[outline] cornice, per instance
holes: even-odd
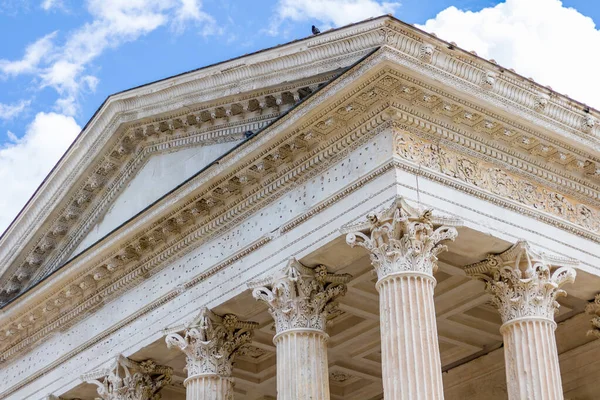
[[[498,166],[527,165],[523,161],[507,162],[512,155],[491,149],[484,142],[471,146],[461,131],[465,130],[463,121],[453,119],[453,129],[441,129],[422,117],[390,105],[398,103],[411,104],[418,110],[419,104],[408,102],[400,95],[403,91],[399,72],[385,63],[394,57],[385,47],[268,127],[252,141],[246,142],[220,160],[218,165],[193,179],[81,256],[68,264],[30,295],[8,306],[0,320],[2,335],[0,361],[11,359],[56,329],[63,329],[156,272],[170,260],[183,255],[210,239],[218,236],[283,195],[298,183],[307,180],[340,159],[382,129],[399,128],[419,136],[424,133],[440,146],[442,142],[459,155],[475,157]],[[531,216],[599,243],[598,232],[564,219],[550,209],[537,209],[516,199],[506,200],[460,175],[449,175],[444,171],[430,171],[430,167],[422,162],[413,169],[447,185]],[[513,169],[522,182],[535,179],[547,187],[557,186],[552,181],[538,177],[524,169]],[[288,230],[306,218],[301,216],[283,227]],[[423,146],[417,143],[413,150],[417,157]],[[470,133],[475,139],[477,131],[470,125]],[[434,112],[429,119],[440,118]],[[328,207],[326,202],[317,207]]]

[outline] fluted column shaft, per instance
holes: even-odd
[[[431,275],[408,272],[389,275],[380,280],[377,285],[380,295],[380,309],[383,385],[386,399],[443,399],[443,389],[440,358],[433,295],[436,281]]]
[[[186,400],[234,400],[233,382],[231,378],[222,377],[217,375],[195,375],[187,378],[184,382],[186,389]]]
[[[559,305],[556,298],[567,295],[561,286],[574,282],[577,273],[573,267],[577,265],[577,261],[560,257],[535,250],[526,241],[519,241],[503,253],[488,255],[486,260],[466,267],[466,274],[483,280],[486,284],[486,290],[491,296],[492,303],[497,307],[503,322],[501,329],[504,341],[506,374],[509,400],[562,400],[563,396],[557,346],[554,332],[556,328],[553,315],[558,311]]]
[[[402,198],[397,198],[391,206],[378,213],[369,214],[366,221],[345,228],[347,242],[351,247],[359,246],[369,250],[372,264],[379,278],[376,287],[379,292],[382,353],[382,374],[385,400],[444,400],[443,387],[434,302],[433,298],[436,281],[432,274],[437,270],[437,255],[446,250],[445,242],[454,240],[459,235],[455,227],[460,226],[461,221],[452,218],[435,216],[431,210],[415,209]]]
[[[326,400],[330,399],[328,372],[327,347],[328,336],[324,331],[309,329],[293,329],[277,335],[274,340],[277,350],[277,382],[278,400],[298,400],[303,399]]]
[[[506,372],[509,399],[544,399],[550,400],[563,399],[562,385],[554,331],[557,325],[553,321],[542,318],[523,318],[504,324],[501,329],[504,341]]]
[[[320,265],[315,268],[308,268],[292,257],[283,270],[265,280],[249,284],[255,298],[267,304],[275,322],[276,332],[274,340],[277,350],[277,400],[330,400],[327,349],[328,336],[325,332],[327,320],[337,315],[338,311],[335,299],[345,294],[347,282],[352,278],[349,274],[330,274],[325,266]]]

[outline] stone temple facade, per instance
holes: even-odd
[[[386,15],[115,94],[108,98],[0,240],[0,399],[170,400],[187,399],[283,400],[598,399],[600,384],[600,308],[600,252],[600,113],[500,66]]]

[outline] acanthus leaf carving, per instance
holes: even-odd
[[[232,377],[233,364],[237,355],[243,354],[246,345],[252,341],[253,331],[258,325],[257,323],[240,321],[237,316],[230,314],[219,316],[205,307],[201,312],[186,328],[184,337],[174,332],[166,336],[166,343],[169,348],[176,347],[186,354],[188,376],[205,375],[214,375],[224,378]]]
[[[460,220],[452,218],[443,218],[434,216],[432,210],[418,210],[409,205],[403,198],[399,196],[391,206],[378,213],[372,213],[367,216],[367,222],[345,227],[343,231],[347,233],[346,240],[351,247],[358,246],[365,248],[370,252],[371,261],[380,280],[389,275],[402,272],[417,272],[432,275],[437,269],[437,255],[448,248],[443,242],[454,240],[459,235],[455,227],[463,225]]]
[[[574,267],[579,263],[575,260],[558,257],[536,251],[526,241],[519,241],[506,251],[500,254],[490,254],[484,261],[464,267],[467,275],[484,281],[486,290],[491,296],[491,301],[498,310],[504,323],[521,318],[535,317],[554,320],[554,314],[558,312],[559,304],[556,299],[561,296],[565,296],[566,292],[561,287],[566,284],[574,282],[576,275]]]
[[[82,376],[82,380],[96,385],[99,397],[95,400],[161,400],[160,390],[171,382],[173,373],[172,368],[159,365],[152,360],[147,360],[140,362],[136,362],[121,355],[120,354],[109,368],[87,374]]]
[[[345,294],[347,289],[346,284],[352,277],[348,274],[337,274],[329,273],[324,265],[320,265],[313,269],[304,266],[293,257],[282,271],[265,280],[248,284],[253,290],[253,297],[269,305],[269,311],[275,321],[276,330],[277,334],[293,329],[313,329],[325,331],[327,321],[339,313],[335,299]]]

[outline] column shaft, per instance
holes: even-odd
[[[380,295],[380,307],[383,383],[386,400],[439,400],[444,398],[441,367],[434,304],[433,300],[435,279],[427,274],[409,272],[389,275],[380,280],[377,285]]]
[[[233,400],[234,398],[233,384],[232,379],[215,376],[198,375],[186,379],[185,383],[186,389],[186,400]]]
[[[537,319],[521,319],[512,321],[503,325],[501,329],[504,341],[507,382],[509,400],[558,400],[563,399],[562,385],[554,331],[556,326],[555,322],[542,318]]]
[[[556,327],[554,316],[560,306],[556,299],[567,294],[561,287],[575,281],[577,261],[534,250],[526,241],[519,241],[501,254],[489,254],[486,260],[468,266],[464,269],[468,275],[481,279],[485,282],[486,291],[490,294],[492,303],[497,307],[503,322],[500,330],[503,336],[508,395],[510,400],[562,400],[563,396],[557,346],[554,331]]]
[[[277,384],[278,400],[330,400],[327,348],[328,336],[325,332],[327,321],[338,313],[337,305],[334,299],[345,294],[347,282],[351,279],[351,275],[329,273],[323,264],[313,268],[308,268],[292,257],[284,269],[266,280],[250,284],[255,298],[266,303],[274,319],[277,333],[274,338],[277,351]]]
[[[292,329],[277,335],[274,341],[277,349],[277,400],[330,400],[327,352],[327,334],[322,331],[314,329]]]

